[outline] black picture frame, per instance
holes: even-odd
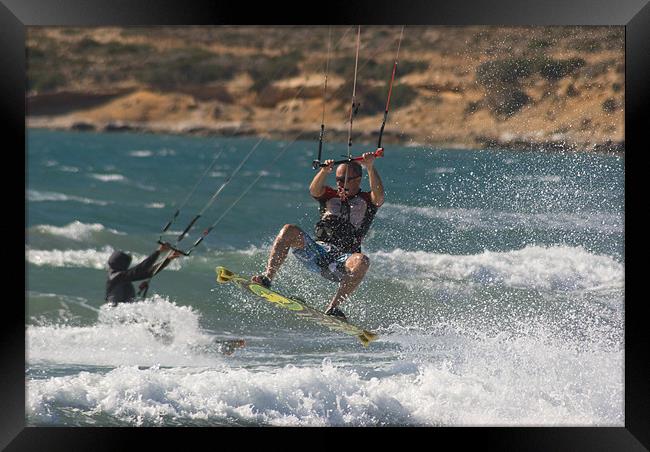
[[[557,427],[389,429],[372,429],[366,436],[373,443],[386,440],[386,433],[397,440],[397,444],[411,444],[410,434],[417,433],[422,446],[432,450],[442,440],[457,448],[478,447],[497,450],[568,451],[626,451],[647,450],[650,446],[650,393],[648,331],[643,314],[646,300],[632,277],[630,260],[644,251],[637,251],[634,219],[648,208],[635,209],[633,200],[642,190],[635,173],[643,170],[640,160],[644,151],[647,110],[649,106],[650,40],[650,6],[647,0],[496,0],[492,1],[466,0],[392,2],[387,0],[346,2],[337,0],[300,6],[295,4],[200,1],[185,2],[165,0],[146,1],[102,0],[0,0],[0,62],[2,69],[0,102],[6,143],[5,155],[25,148],[25,185],[27,189],[27,153],[25,147],[25,46],[26,26],[218,25],[351,24],[479,25],[623,25],[626,31],[625,143],[625,426],[618,428]],[[25,427],[25,342],[24,313],[17,302],[20,298],[6,294],[4,321],[1,331],[2,367],[0,374],[3,414],[0,418],[0,447],[7,450],[113,450],[134,448],[134,442],[144,435],[148,449],[162,445],[170,449],[172,435],[185,441],[185,435],[200,435],[209,441],[220,440],[210,446],[196,444],[196,447],[223,447],[226,434],[249,433],[240,429],[104,428]],[[341,429],[333,435],[330,429],[292,429],[291,433],[308,430],[311,443],[319,439],[332,441],[332,447],[338,446],[338,434],[369,429]],[[12,242],[10,225],[17,208],[5,213],[2,231],[6,242]],[[283,429],[253,429],[262,440],[287,431]],[[3,177],[3,190],[14,202],[15,182]],[[27,288],[27,267],[25,263],[25,283]],[[627,243],[633,244],[630,254]],[[631,155],[632,164],[626,164]]]

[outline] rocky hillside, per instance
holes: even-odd
[[[326,140],[347,141],[357,27],[223,27],[73,28],[29,27],[27,37],[28,91],[28,126],[84,130],[131,130],[211,135],[261,135],[276,138],[317,140],[325,104]],[[614,152],[624,151],[624,29],[620,27],[413,27],[405,28],[384,143],[421,144],[433,147],[539,149],[559,149]],[[380,126],[401,27],[363,26],[356,93],[360,107],[354,122],[353,142],[374,142]],[[325,103],[323,93],[326,65],[329,69]]]

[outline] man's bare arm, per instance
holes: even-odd
[[[379,208],[384,202],[384,191],[383,184],[379,175],[376,169],[372,166],[368,171],[369,175],[369,179],[371,190],[371,199],[374,204]]]
[[[319,171],[314,177],[310,185],[309,189],[312,196],[317,198],[323,195],[325,191],[326,181],[328,174],[332,172],[333,168],[333,160],[326,160],[324,163],[327,165],[319,170]]]
[[[364,158],[361,164],[367,168],[371,192],[371,200],[375,206],[380,207],[384,202],[384,191],[383,184],[379,175],[374,166],[375,155],[371,152],[362,154]]]

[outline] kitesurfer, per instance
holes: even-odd
[[[136,293],[132,281],[145,280],[151,278],[155,272],[159,271],[166,267],[172,259],[178,258],[181,254],[173,250],[157,270],[156,263],[161,252],[170,250],[172,248],[167,244],[161,244],[157,250],[137,265],[129,269],[132,258],[132,256],[123,251],[117,250],[113,252],[108,261],[108,275],[106,283],[106,291],[105,300],[113,306],[115,306],[119,303],[133,302],[136,297]]]
[[[345,319],[345,315],[338,307],[358,286],[364,277],[369,267],[369,258],[361,252],[361,242],[367,233],[377,211],[384,202],[384,191],[382,182],[374,165],[375,153],[367,151],[359,162],[353,161],[342,163],[336,168],[336,189],[326,185],[327,176],[334,170],[334,160],[326,160],[323,166],[310,183],[310,195],[319,202],[321,218],[315,227],[314,238],[292,223],[284,225],[274,241],[264,273],[253,277],[251,281],[268,287],[292,248],[293,253],[309,270],[320,273],[324,277],[340,285],[324,313]],[[360,190],[363,172],[362,167],[367,169],[371,191],[365,192]]]

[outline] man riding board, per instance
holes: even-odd
[[[326,185],[327,176],[334,170],[334,160],[327,160],[310,184],[310,195],[320,203],[320,221],[316,224],[313,238],[297,226],[292,224],[283,225],[273,244],[265,272],[252,278],[252,281],[268,288],[291,248],[294,255],[310,270],[319,273],[328,280],[339,283],[338,289],[329,304],[325,313],[346,320],[345,314],[337,307],[347,299],[358,286],[364,277],[369,267],[369,258],[361,252],[361,242],[368,231],[378,209],[384,202],[383,184],[374,166],[375,153],[367,151],[359,162],[353,161],[340,164],[336,169],[336,189]],[[360,189],[362,178],[362,166],[367,169],[371,191],[363,193]]]

